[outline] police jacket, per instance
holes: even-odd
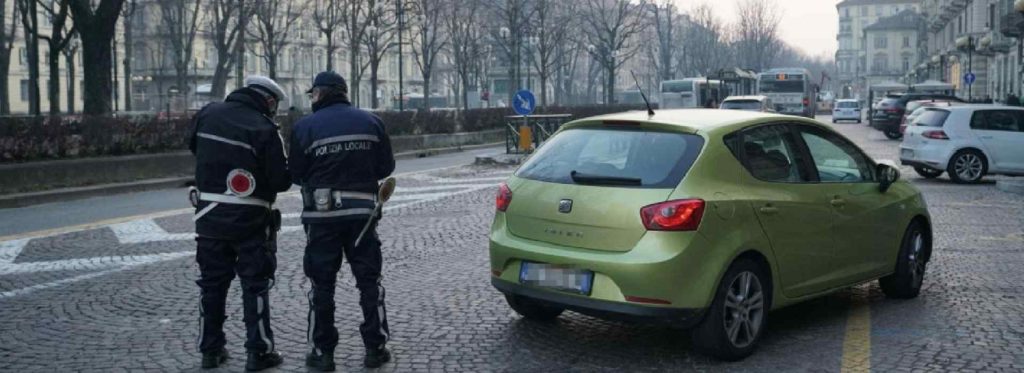
[[[220,239],[240,239],[266,228],[271,215],[270,204],[275,202],[277,193],[289,189],[291,185],[283,143],[278,127],[269,116],[271,112],[260,93],[248,88],[241,88],[231,93],[224,102],[208,105],[195,115],[189,144],[189,148],[196,157],[195,181],[201,197],[196,210],[196,231],[199,236]]]
[[[380,118],[369,112],[353,107],[348,101],[338,98],[326,98],[314,107],[314,113],[298,121],[292,130],[290,142],[290,158],[293,182],[302,186],[303,206],[302,223],[336,222],[357,219],[361,221],[368,218],[374,206],[379,181],[387,177],[394,171],[395,163],[389,138]]]

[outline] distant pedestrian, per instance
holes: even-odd
[[[274,338],[270,325],[269,293],[275,278],[277,232],[280,226],[280,213],[272,207],[278,193],[290,189],[291,182],[279,128],[272,119],[285,95],[277,83],[264,76],[250,76],[245,79],[245,86],[230,93],[224,102],[210,104],[196,114],[189,146],[196,159],[195,176],[196,188],[190,198],[196,210],[194,217],[197,247],[196,258],[200,272],[199,331],[198,347],[202,355],[202,369],[216,368],[225,362],[228,356],[223,325],[226,318],[226,298],[233,279],[240,277],[247,352],[246,371],[260,370],[280,365],[283,359],[274,349]]]
[[[1021,106],[1021,103],[1019,98],[1012,92],[1011,92],[1007,95],[1006,104],[1008,106]]]

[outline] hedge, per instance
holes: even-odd
[[[121,117],[0,117],[0,163],[4,163],[98,156],[112,156],[164,152],[187,149],[189,117],[168,118],[146,115]],[[384,121],[391,136],[469,132],[502,128],[509,111],[506,107],[489,109],[416,111],[383,111],[375,113]],[[572,114],[574,119],[622,111],[643,109],[635,105],[601,105],[599,106],[549,107],[540,112],[552,114]],[[288,136],[292,123],[301,116],[297,113],[278,117],[283,130],[283,136]]]

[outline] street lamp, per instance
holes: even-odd
[[[404,8],[401,0],[396,0],[396,12],[398,36],[398,66],[399,100],[398,98],[399,111],[404,111],[404,97],[403,78],[404,72],[403,63],[404,57],[402,49],[403,44],[402,39],[403,35],[404,15]]]
[[[1022,77],[1024,74],[1024,22],[1021,22],[1020,18],[1024,17],[1024,0],[1016,0],[1014,3],[1014,10],[1022,15],[1016,19],[1020,34],[1017,38],[1018,42],[1018,64],[1019,68],[1018,75],[1018,85],[1024,84]]]

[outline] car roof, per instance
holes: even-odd
[[[767,97],[763,95],[749,95],[745,96],[730,96],[724,99],[723,102],[727,101],[744,100],[751,100],[764,101],[768,98]]]
[[[837,99],[836,102],[859,102],[859,100],[855,99]]]
[[[616,122],[649,124],[657,126],[664,126],[691,133],[731,132],[753,124],[772,122],[797,122],[825,127],[821,123],[807,118],[763,112],[713,109],[672,109],[670,110],[656,110],[654,117],[648,117],[647,111],[634,111],[583,118],[567,123],[564,127],[569,128],[599,122]]]
[[[972,111],[986,109],[1011,110],[1020,111],[1024,111],[1024,107],[1009,106],[1001,105],[979,104],[969,104],[965,105],[962,105],[946,107],[932,107],[935,109],[940,109],[947,110],[953,112],[968,111]]]

